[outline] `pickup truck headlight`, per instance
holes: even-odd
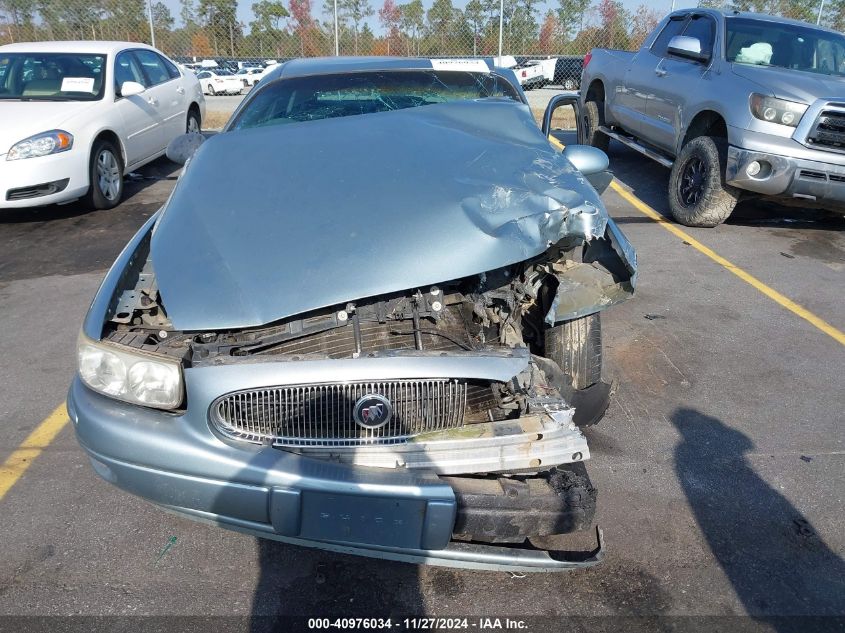
[[[750,106],[752,114],[757,118],[762,120],[792,127],[796,127],[804,113],[808,109],[808,105],[800,103],[783,100],[758,94],[752,94],[750,100]]]
[[[134,404],[164,409],[174,409],[181,404],[183,397],[183,383],[181,362],[159,355],[107,343],[93,341],[81,333],[78,342],[78,368],[80,376],[87,386],[100,393]]]
[[[44,156],[65,151],[71,149],[73,144],[73,136],[67,132],[60,130],[53,130],[32,136],[16,143],[9,150],[5,159],[9,161]]]

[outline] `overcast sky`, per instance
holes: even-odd
[[[637,0],[623,0],[623,5],[631,11],[644,2],[662,16],[670,11],[672,4],[671,0],[645,0],[641,2]],[[238,20],[247,26],[254,19],[252,14],[251,7],[256,0],[238,0]],[[383,0],[370,0],[371,5],[376,13],[367,20],[374,32],[379,33],[381,29],[377,17],[377,11],[383,5]],[[537,14],[539,22],[549,8],[554,9],[558,7],[557,0],[542,2],[536,5],[539,10]],[[321,14],[324,0],[312,0],[313,12],[315,18],[323,21],[329,17]],[[179,0],[162,0],[167,4],[176,20],[176,25],[181,26],[179,18]],[[675,8],[681,8],[697,6],[697,0],[676,0]],[[469,0],[452,0],[454,6],[458,8],[464,8]],[[427,10],[434,0],[422,0]],[[395,0],[396,4],[402,4],[409,0]],[[288,6],[288,0],[282,0],[284,4]]]

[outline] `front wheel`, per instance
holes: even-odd
[[[671,170],[669,186],[669,206],[674,219],[681,224],[693,227],[714,227],[722,223],[730,216],[738,201],[739,191],[725,183],[724,176],[727,152],[727,142],[723,138],[700,136],[689,141],[682,149]]]
[[[600,421],[609,405],[611,386],[602,381],[602,341],[600,312],[565,322],[545,330],[545,357],[555,362],[571,382],[571,388],[565,396],[575,409],[574,422],[580,426],[590,426]]]
[[[123,193],[123,161],[119,149],[111,142],[107,140],[100,140],[95,143],[92,151],[89,166],[90,185],[86,200],[87,206],[99,210],[115,208],[119,203]]]

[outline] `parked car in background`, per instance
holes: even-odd
[[[556,59],[554,74],[553,83],[562,87],[566,90],[576,90],[580,89],[584,60],[584,56],[564,56]]]
[[[588,142],[605,150],[611,137],[670,167],[669,204],[674,218],[683,225],[712,227],[726,220],[741,197],[764,196],[782,202],[845,211],[845,37],[841,33],[792,20],[760,14],[694,9],[674,12],[662,21],[636,53],[594,49],[585,62],[582,86],[584,121]]]
[[[595,564],[601,559],[601,545],[575,556],[535,540],[591,528],[597,498],[584,465],[590,450],[580,427],[599,422],[610,398],[610,385],[602,379],[600,312],[631,297],[636,280],[636,255],[590,183],[608,183],[607,157],[592,147],[554,147],[548,138],[552,110],[565,98],[577,103],[577,95],[555,95],[539,130],[511,71],[489,70],[482,60],[432,60],[397,58],[297,59],[277,67],[247,95],[222,132],[206,140],[191,157],[165,206],[137,233],[107,274],[85,320],[78,347],[79,370],[68,395],[68,412],[96,472],[109,482],[176,511],[265,538],[349,553],[423,563],[491,569],[558,571]],[[175,141],[168,154],[176,155],[202,138],[195,134]]]
[[[235,74],[242,82],[244,88],[251,87],[258,83],[265,69],[256,67],[243,67]]]
[[[0,47],[0,142],[0,209],[61,203],[84,197],[91,208],[104,209],[117,206],[123,193],[123,175],[163,155],[170,140],[189,131],[199,132],[206,105],[196,76],[183,70],[154,48],[136,43],[86,41],[18,43]]]
[[[252,84],[254,85],[261,81],[280,65],[278,62],[273,62],[264,67],[261,71],[256,77],[256,81]]]
[[[542,87],[552,78],[554,65],[550,60],[545,60],[548,64],[548,68],[536,60],[529,60],[525,57],[520,60],[511,55],[503,55],[500,57],[486,58],[485,60],[491,69],[500,68],[511,70],[522,88],[525,90]],[[545,73],[548,72],[548,79]]]
[[[197,74],[203,93],[214,96],[220,94],[240,94],[244,86],[242,79],[229,70],[221,68],[210,69],[206,68]]]

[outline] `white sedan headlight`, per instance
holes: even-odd
[[[18,142],[13,145],[9,150],[6,157],[7,161],[17,160],[44,156],[69,150],[73,145],[73,136],[67,132],[60,130],[54,130],[38,134]]]
[[[183,399],[182,365],[178,360],[125,347],[94,341],[81,333],[78,342],[78,367],[80,376],[87,386],[98,392],[130,403],[165,409],[173,409],[179,406]]]

